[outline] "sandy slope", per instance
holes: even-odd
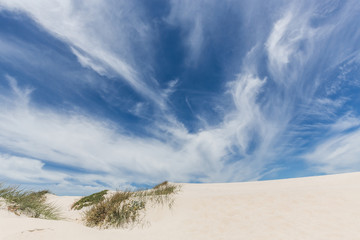
[[[244,239],[251,240],[256,239],[287,240],[304,239],[308,240],[313,239],[326,240],[337,239],[360,239],[360,173],[351,173],[338,175],[260,182],[217,184],[184,184],[173,209],[159,208],[148,211],[147,225],[129,230],[118,229],[108,230],[98,230],[85,227],[79,221],[80,215],[68,210],[75,197],[61,197],[53,196],[51,200],[62,206],[63,211],[68,220],[64,221],[50,221],[16,216],[4,210],[0,210],[0,239],[7,240],[28,239],[26,240],[57,239],[98,239],[217,239]]]

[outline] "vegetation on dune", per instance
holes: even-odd
[[[107,195],[108,190],[103,190],[103,191],[92,194],[88,196],[82,198],[76,202],[71,206],[71,209],[80,210],[84,207],[87,207],[98,203],[104,200],[105,198],[106,193]]]
[[[5,187],[4,185],[0,183],[0,198],[4,199],[6,203],[8,210],[15,213],[17,215],[24,214],[30,217],[36,218],[51,219],[55,220],[60,218],[59,210],[54,206],[46,202],[46,194],[50,192],[47,190],[37,192],[20,190],[18,187],[13,187],[9,186]]]
[[[84,212],[84,221],[86,225],[91,227],[108,228],[112,227],[117,228],[125,228],[142,222],[147,207],[163,206],[166,205],[171,208],[174,202],[174,195],[180,191],[180,186],[166,181],[157,185],[151,189],[136,191],[118,191],[114,193],[110,193],[106,190],[84,197],[77,201],[72,205],[71,209],[78,210],[88,207]],[[34,192],[22,190],[18,187],[6,186],[0,183],[0,199],[5,203],[8,210],[18,215],[24,214],[30,217],[48,219],[60,219],[59,209],[46,202],[46,195],[50,192],[47,190]]]
[[[168,181],[165,181],[161,183],[156,185],[156,186],[153,187],[153,189],[160,189],[165,186],[168,186],[169,182],[168,184]]]
[[[164,182],[151,189],[138,191],[127,191],[121,192],[119,191],[113,194],[110,194],[106,197],[102,194],[103,198],[96,203],[93,202],[90,208],[84,212],[84,221],[86,225],[91,227],[108,228],[112,227],[117,228],[125,228],[141,222],[146,210],[146,207],[152,204],[151,206],[162,205],[166,205],[170,208],[174,202],[173,196],[180,190],[180,186],[166,182]],[[100,196],[104,191],[87,196],[89,197],[93,195]],[[100,197],[96,198],[100,200]]]
[[[150,191],[153,195],[157,196],[162,195],[168,195],[176,192],[178,187],[179,186],[177,186],[173,184],[169,184],[168,181],[165,181],[159,184],[154,187],[153,187],[152,191]]]
[[[134,199],[134,193],[127,191],[125,192],[117,192],[108,198],[94,206],[92,208],[85,212],[85,216],[84,220],[86,225],[92,227],[102,227],[106,228],[111,227],[124,227],[129,225],[138,221],[140,217],[140,210],[145,209],[145,201],[138,199]]]

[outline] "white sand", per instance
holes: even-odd
[[[100,240],[123,239],[169,239],[173,240],[182,239],[212,239],[281,240],[294,240],[299,239],[303,240],[360,239],[360,173],[351,173],[338,175],[270,181],[243,183],[211,184],[183,184],[182,192],[178,194],[173,209],[162,208],[152,209],[147,212],[148,225],[130,230],[119,229],[103,230],[93,229],[83,226],[79,220],[79,213],[68,210],[76,197],[62,197],[52,196],[51,200],[62,206],[62,210],[68,220],[56,221],[34,219],[15,215],[4,210],[0,210],[0,240],[15,240],[20,239],[35,240],[48,239],[52,240],[63,239],[69,240],[74,239]]]

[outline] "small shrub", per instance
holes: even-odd
[[[108,190],[103,190],[103,191],[92,194],[88,196],[82,198],[76,202],[71,206],[71,209],[80,210],[84,207],[90,206],[98,203],[104,200],[105,198],[106,193],[107,195]]]
[[[36,218],[53,219],[53,220],[60,219],[59,210],[51,204],[46,203],[46,194],[50,192],[48,190],[40,191],[36,192],[30,191],[19,190],[18,187],[4,187],[0,183],[0,197],[4,199],[7,205],[9,211],[13,212],[17,215],[24,214],[30,217]]]

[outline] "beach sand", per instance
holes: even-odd
[[[84,226],[81,221],[81,213],[70,210],[70,205],[80,197],[56,196],[48,196],[50,201],[61,207],[65,220],[55,221],[30,218],[23,216],[18,216],[6,210],[3,205],[0,211],[0,240],[16,240],[20,239],[33,240],[47,239],[51,240],[76,239],[84,240],[141,239],[173,240],[182,239],[220,239],[229,240],[233,239],[260,240],[294,240],[298,239],[305,240],[360,239],[360,172],[343,174],[314,177],[255,182],[210,184],[182,184],[182,191],[177,194],[174,206],[170,210],[166,207],[160,207],[148,209],[144,225],[128,229],[113,229],[101,230]]]

